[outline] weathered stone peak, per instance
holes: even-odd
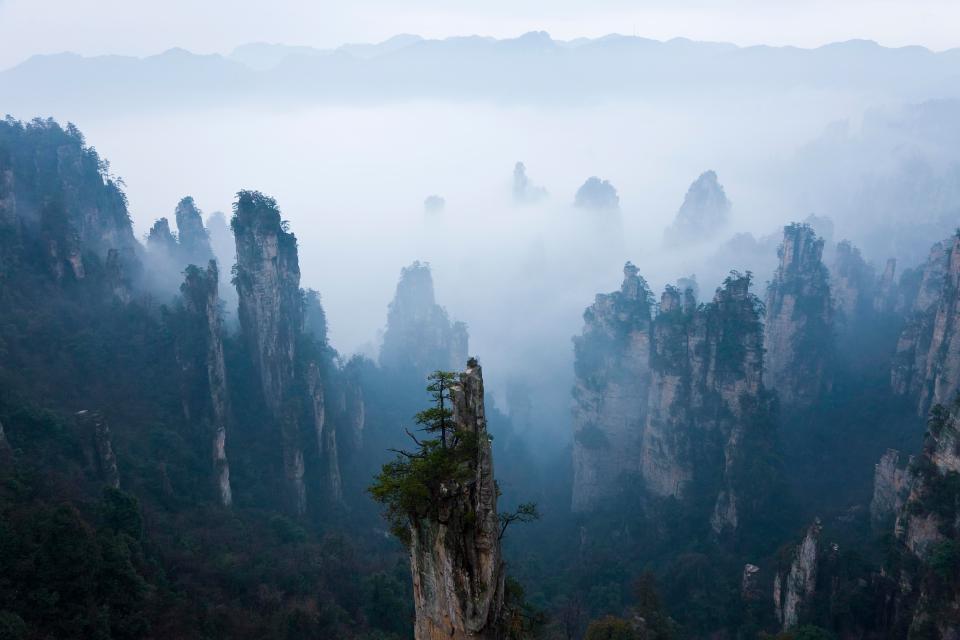
[[[895,393],[916,398],[918,415],[925,415],[934,404],[949,404],[960,389],[960,297],[960,234],[948,241],[935,245],[923,270],[918,291],[913,303],[913,310],[900,336],[891,372],[891,385]]]
[[[210,260],[205,270],[191,264],[186,268],[184,281],[180,288],[182,306],[167,315],[167,320],[173,334],[175,355],[179,368],[182,406],[185,420],[202,431],[211,443],[211,456],[213,483],[220,505],[228,506],[232,505],[232,491],[226,445],[228,426],[231,420],[222,335],[222,322],[219,309],[219,276],[216,261]]]
[[[574,468],[573,507],[574,511],[586,511],[595,508],[616,495],[623,475],[639,473],[643,427],[646,419],[647,393],[650,377],[652,296],[645,280],[639,276],[635,266],[628,262],[624,268],[624,279],[619,291],[597,295],[594,303],[585,311],[582,335],[574,338],[575,376],[573,420],[574,426]]]
[[[162,217],[156,220],[148,233],[147,240],[147,248],[153,252],[158,252],[163,255],[172,257],[177,254],[178,243],[170,228],[168,218]]]
[[[671,226],[666,229],[664,236],[665,244],[674,246],[694,243],[710,239],[728,223],[731,205],[714,171],[710,170],[701,174],[690,186]]]
[[[774,583],[773,594],[776,615],[784,630],[795,627],[799,621],[800,609],[809,598],[814,594],[816,587],[819,539],[822,528],[821,521],[817,519],[808,528],[805,536],[794,552],[788,569],[777,573]]]
[[[491,445],[486,423],[482,371],[476,359],[471,359],[451,389],[455,431],[474,436],[477,444],[475,458],[469,462],[468,480],[446,486],[436,521],[431,516],[412,520],[410,549],[415,603],[415,639],[420,640],[498,640],[504,636],[502,616],[505,574],[500,548],[500,529]]]
[[[451,322],[445,309],[436,304],[432,276],[429,263],[416,262],[402,269],[394,298],[388,309],[387,325],[380,353],[380,365],[388,368],[409,370],[422,377],[437,369],[450,369],[465,361],[468,347],[468,337],[466,325],[461,322]]]
[[[831,387],[831,374],[834,343],[833,313],[828,273],[821,260],[824,242],[808,224],[794,224],[785,227],[783,242],[778,251],[780,263],[768,288],[766,303],[765,349],[767,356],[765,382],[768,387],[776,390],[785,405],[805,405],[813,402]]]
[[[175,217],[178,230],[178,239],[183,260],[188,264],[202,265],[214,258],[207,231],[204,227],[201,211],[197,207],[192,197],[186,196],[178,204],[175,211]]]

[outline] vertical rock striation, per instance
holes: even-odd
[[[445,309],[436,303],[430,266],[426,263],[415,262],[402,270],[394,298],[389,307],[387,325],[380,352],[380,364],[385,368],[406,372],[421,379],[434,370],[456,368],[467,359],[468,339],[466,325],[461,322],[451,322]]]
[[[328,503],[340,502],[342,495],[336,423],[345,419],[331,420],[331,397],[336,398],[337,371],[334,362],[335,352],[328,346],[325,316],[317,292],[301,290],[296,237],[287,230],[274,200],[258,192],[244,191],[239,193],[231,226],[235,235],[237,260],[234,281],[238,291],[240,324],[258,375],[265,405],[279,431],[283,470],[290,509],[301,516],[307,511],[306,448],[316,446],[319,468],[313,476],[320,478],[319,492]]]
[[[219,310],[218,284],[219,278],[216,261],[210,260],[205,270],[192,265],[187,268],[181,289],[181,305],[167,317],[173,333],[176,359],[180,370],[181,398],[185,420],[189,423],[200,425],[211,441],[212,465],[218,500],[224,506],[230,506],[232,502],[229,465],[226,453],[226,437],[230,415],[222,335],[222,322]]]
[[[776,574],[773,587],[773,596],[776,616],[783,629],[787,630],[797,625],[801,607],[813,594],[816,588],[817,570],[820,532],[822,528],[818,518],[808,529],[804,538],[794,551],[789,566]]]
[[[780,262],[767,291],[765,340],[766,364],[764,380],[768,388],[776,390],[785,405],[809,405],[830,388],[833,345],[833,317],[828,273],[821,260],[824,243],[808,224],[792,224],[784,227],[784,239],[778,253]]]
[[[594,304],[585,311],[583,335],[574,338],[575,376],[573,420],[574,430],[573,460],[574,472],[572,507],[575,511],[586,511],[615,496],[623,476],[640,473],[643,431],[645,427],[650,380],[651,324],[653,305],[652,296],[645,280],[638,275],[637,267],[628,262],[624,268],[624,279],[619,291],[596,296]]]
[[[204,226],[201,212],[197,207],[192,197],[188,196],[181,199],[175,210],[175,215],[178,231],[178,238],[182,261],[186,264],[204,265],[214,258],[208,234]]]
[[[891,385],[895,393],[916,399],[918,415],[925,415],[934,404],[949,404],[960,389],[960,234],[947,241],[935,245],[926,264],[923,268],[919,288],[913,301],[911,314],[899,339],[891,373]]]
[[[902,508],[910,491],[910,476],[906,469],[900,467],[900,455],[898,451],[890,449],[881,458],[875,467],[873,496],[870,507],[871,523],[875,530],[880,530],[891,523]]]
[[[301,418],[295,391],[295,376],[297,369],[297,348],[304,321],[296,237],[285,229],[275,200],[258,192],[242,191],[238,196],[231,225],[236,241],[237,261],[234,280],[239,296],[239,317],[243,333],[259,376],[264,400],[272,418],[279,427],[284,474],[290,507],[298,515],[306,512],[305,463],[300,422]]]
[[[472,358],[451,389],[454,427],[456,432],[476,439],[476,451],[463,481],[452,481],[444,487],[437,518],[425,517],[412,520],[410,549],[416,614],[415,635],[416,640],[497,640],[503,637],[502,621],[505,573],[500,551],[500,530],[491,446],[485,417],[482,369]]]

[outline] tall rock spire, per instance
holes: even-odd
[[[185,421],[202,426],[211,442],[211,453],[214,482],[219,502],[224,506],[232,505],[232,490],[230,482],[230,472],[226,451],[226,439],[230,415],[222,335],[222,323],[219,310],[218,272],[215,260],[211,260],[205,270],[193,265],[188,267],[181,288],[181,305],[167,315],[167,321],[173,333],[176,357],[180,372],[181,398]]]
[[[462,480],[453,480],[444,486],[444,494],[433,515],[413,518],[410,522],[410,552],[415,604],[415,639],[420,640],[498,640],[504,636],[502,616],[504,604],[505,571],[500,548],[500,523],[497,508],[498,489],[495,482],[490,438],[487,432],[482,371],[476,360],[471,359],[450,389],[455,433],[477,446]]]
[[[297,366],[297,343],[303,327],[303,300],[300,288],[300,276],[296,237],[286,229],[274,199],[255,191],[241,191],[238,196],[231,225],[235,236],[237,255],[234,280],[239,296],[239,316],[242,330],[258,373],[264,400],[272,418],[279,427],[285,479],[289,493],[288,501],[294,513],[303,514],[306,510],[305,472],[299,409],[295,397],[294,385]]]
[[[652,297],[646,282],[633,264],[628,262],[624,267],[624,279],[618,292],[597,295],[594,304],[584,312],[584,328],[581,336],[574,338],[575,376],[573,420],[574,426],[574,479],[572,505],[573,511],[588,511],[615,496],[624,474],[639,473],[643,431],[646,421],[650,372]]]
[[[445,309],[436,303],[430,264],[415,262],[402,269],[394,298],[389,307],[387,325],[380,353],[380,363],[384,368],[410,371],[415,377],[422,378],[434,370],[456,368],[467,358],[468,338],[466,325],[461,322],[451,322]]]
[[[179,245],[183,261],[187,264],[204,265],[214,258],[207,231],[204,227],[202,216],[192,197],[188,196],[181,199],[175,210],[175,216],[178,232]]]
[[[833,315],[828,272],[821,260],[824,243],[808,224],[792,224],[784,227],[784,238],[779,250],[780,263],[767,291],[765,340],[766,364],[764,379],[767,386],[777,391],[783,403],[787,405],[808,405],[831,387],[831,369],[834,341]]]

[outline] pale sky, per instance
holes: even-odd
[[[228,52],[239,44],[256,41],[331,47],[347,42],[377,42],[399,33],[414,33],[427,37],[477,34],[510,38],[530,30],[546,30],[559,39],[620,33],[663,39],[680,36],[694,39],[727,41],[743,45],[758,44],[812,46],[855,38],[873,39],[886,46],[921,45],[938,51],[960,46],[960,0],[483,0],[75,0],[0,0],[0,68],[7,68],[34,54],[71,51],[88,55],[108,53],[150,55],[177,46],[198,52]]]

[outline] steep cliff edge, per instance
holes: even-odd
[[[697,306],[689,290],[684,296],[676,288],[668,288],[663,295],[659,313],[654,321],[652,365],[648,415],[643,435],[641,470],[646,490],[653,495],[680,498],[712,496],[711,529],[717,534],[736,531],[745,512],[752,516],[759,506],[752,495],[766,478],[748,478],[745,469],[757,466],[750,458],[763,456],[771,451],[774,411],[771,398],[763,386],[763,334],[759,301],[750,291],[750,277],[736,273],[727,278],[710,304]]]
[[[766,323],[764,339],[766,358],[764,381],[767,387],[777,391],[784,405],[809,405],[831,387],[831,382],[834,334],[833,315],[828,271],[821,261],[824,243],[808,224],[792,224],[785,227],[783,242],[778,252],[780,262],[768,289],[766,301]]]
[[[574,408],[573,413],[574,435],[573,455],[574,477],[572,507],[574,511],[590,510],[616,495],[623,474],[639,474],[642,454],[642,439],[646,418],[650,379],[651,327],[653,300],[646,282],[630,262],[624,266],[624,279],[619,291],[597,296],[593,305],[585,311],[583,335],[574,338],[575,366]]]
[[[891,386],[895,393],[916,399],[918,415],[925,415],[934,404],[949,404],[960,389],[960,296],[960,235],[951,239],[934,246],[922,271],[919,288],[913,301],[909,317],[899,339],[891,372]]]
[[[257,192],[239,192],[231,225],[236,239],[237,257],[234,280],[239,296],[239,314],[242,331],[259,377],[264,402],[279,430],[283,469],[290,509],[301,516],[307,509],[305,446],[315,440],[320,462],[321,492],[328,500],[337,501],[341,498],[340,477],[335,426],[328,418],[328,376],[332,374],[331,354],[326,343],[326,329],[318,299],[301,291],[296,237],[286,229],[275,200]]]
[[[837,244],[833,262],[830,272],[830,288],[838,323],[846,330],[851,330],[869,313],[874,310],[874,303],[883,285],[878,286],[877,278],[873,268],[865,262],[858,248],[848,241],[844,240]],[[888,265],[889,276],[892,280],[892,268]]]
[[[773,596],[776,616],[783,629],[787,630],[797,625],[803,605],[812,597],[816,589],[820,534],[822,527],[818,518],[807,530],[806,535],[793,551],[790,558],[789,565],[777,572],[774,579]]]
[[[420,380],[436,369],[449,369],[459,367],[467,358],[468,338],[466,325],[461,322],[452,322],[445,309],[436,303],[432,276],[429,264],[416,262],[402,269],[394,298],[389,307],[387,323],[379,358],[381,366],[387,369],[407,372]]]
[[[219,502],[224,506],[232,505],[232,491],[230,483],[230,472],[226,451],[226,440],[230,412],[224,356],[222,323],[219,308],[219,276],[215,260],[211,260],[205,270],[193,265],[187,268],[181,289],[181,299],[172,311],[167,312],[165,320],[173,335],[174,351],[180,374],[181,403],[185,421],[189,424],[197,425],[206,435],[211,443],[211,457],[214,482]]]

